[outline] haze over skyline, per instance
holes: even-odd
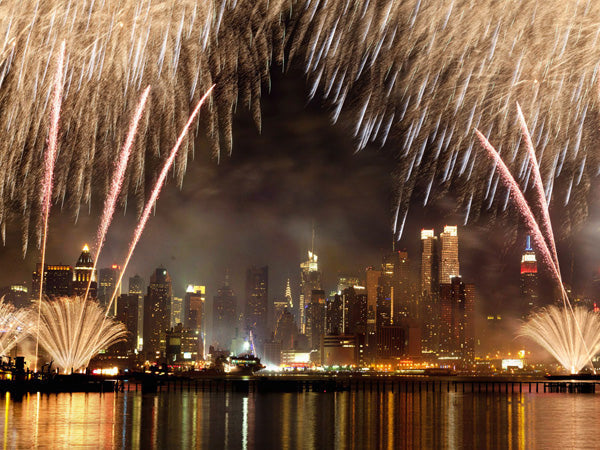
[[[380,264],[382,255],[391,250],[395,181],[390,169],[394,163],[392,146],[370,146],[357,153],[353,139],[342,125],[331,125],[327,111],[315,102],[305,102],[306,86],[299,75],[286,77],[274,77],[272,94],[263,96],[263,125],[260,134],[246,112],[237,114],[234,129],[234,150],[230,158],[224,156],[219,164],[209,156],[206,143],[201,140],[194,160],[188,162],[188,171],[181,190],[170,177],[124,279],[124,290],[128,289],[127,278],[137,273],[147,280],[154,269],[162,264],[173,275],[175,295],[182,296],[188,283],[206,284],[209,302],[222,284],[226,267],[230,270],[233,288],[242,302],[246,267],[270,265],[269,298],[283,297],[287,277],[291,279],[294,296],[298,296],[299,266],[310,246],[312,223],[316,229],[315,251],[319,255],[327,291],[335,288],[337,272],[364,275],[365,267]],[[514,226],[503,229],[503,224],[515,224],[519,216],[509,208],[505,218],[497,225],[484,217],[463,227],[464,213],[456,210],[456,204],[451,194],[424,207],[421,201],[412,201],[402,237],[396,244],[396,249],[407,249],[415,272],[419,262],[419,232],[421,228],[435,228],[438,233],[445,224],[459,224],[462,276],[468,280],[477,280],[478,310],[494,309],[510,310],[518,296],[518,272],[520,253],[524,244],[524,234]],[[93,243],[102,199],[94,197],[90,214],[84,207],[76,223],[70,211],[53,206],[48,246],[48,262],[74,264],[84,242]],[[586,243],[599,236],[597,202],[591,202],[589,219],[577,233],[559,241],[559,254],[568,283],[572,269],[581,290],[590,281],[600,259]],[[23,260],[21,252],[19,224],[8,225],[6,245],[0,249],[0,261],[5,269],[0,274],[0,285],[29,281],[39,255],[32,245]],[[125,215],[121,204],[100,259],[99,268],[122,262],[136,222],[134,200],[130,199]],[[555,221],[561,221],[558,212],[551,209]]]

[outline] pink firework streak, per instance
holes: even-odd
[[[529,130],[523,114],[519,104],[517,102],[517,111],[521,129],[529,155],[534,177],[534,185],[540,209],[542,213],[542,227],[543,231],[546,235],[547,241],[557,270],[560,271],[554,237],[549,212],[549,206],[547,201],[536,155]]]
[[[186,136],[192,124],[199,113],[201,107],[212,91],[215,85],[212,85],[199,101],[181,132],[164,165],[156,182],[153,190],[135,230],[128,254],[121,270],[118,281],[116,285],[107,309],[106,314],[107,316],[122,281],[122,279],[132,255],[145,227],[154,205],[158,198],[168,173],[174,161],[178,151]]]
[[[63,90],[63,80],[65,53],[65,42],[63,41],[60,47],[57,64],[57,70],[54,79],[50,118],[50,125],[47,150],[45,154],[44,171],[44,175],[42,189],[42,209],[43,221],[41,255],[40,289],[39,293],[35,359],[34,372],[37,372],[37,365],[39,346],[39,334],[41,311],[41,305],[43,294],[43,288],[45,257],[49,216],[51,205],[54,169],[57,151],[58,136],[59,124]]]
[[[505,185],[510,188],[512,196],[521,212],[537,246],[541,251],[542,257],[548,264],[551,268],[553,274],[562,287],[560,274],[552,257],[547,244],[536,220],[518,184],[503,161],[500,156],[484,135],[477,128],[475,131],[483,147],[496,164],[500,175]]]
[[[97,234],[96,253],[92,273],[94,273],[98,262],[99,256],[104,244],[107,231],[112,221],[118,197],[121,191],[130,154],[138,128],[139,123],[142,117],[150,92],[150,85],[143,92],[138,105],[132,118],[127,136],[122,148],[111,182],[109,193],[104,202],[104,208],[99,228]],[[87,299],[91,283],[91,276],[84,297],[84,303]]]
[[[596,372],[591,361],[592,355],[587,347],[582,331],[574,313],[573,309],[563,285],[561,276],[556,264],[555,264],[547,244],[536,220],[518,184],[496,150],[479,130],[474,129],[482,145],[495,162],[496,166],[504,184],[510,188],[512,197],[520,210],[527,226],[542,254],[542,258],[547,262],[553,273],[561,288],[563,304],[566,309],[568,307],[573,315],[577,329],[589,359],[590,364],[594,373]]]

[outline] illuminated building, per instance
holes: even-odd
[[[231,349],[231,343],[235,336],[235,331],[238,325],[236,314],[237,308],[237,299],[234,292],[229,285],[229,275],[226,274],[224,285],[217,290],[217,294],[213,298],[213,314],[212,339],[221,349]]]
[[[368,309],[367,300],[367,295],[365,287],[356,285],[355,286],[347,288],[342,292],[342,301],[343,325],[342,334],[355,334],[357,333],[366,334],[367,328],[367,313]]]
[[[451,278],[460,276],[459,255],[459,247],[457,226],[444,226],[444,232],[440,233],[440,252],[439,275],[439,283],[442,284],[450,283]]]
[[[148,360],[155,360],[162,350],[161,347],[161,333],[164,340],[164,333],[170,329],[171,304],[172,290],[171,278],[166,269],[162,268],[157,268],[151,276],[150,281],[144,301],[143,350]]]
[[[258,342],[264,340],[268,335],[268,265],[260,268],[253,267],[248,269],[246,275],[246,288],[245,323],[246,331],[249,335],[251,331],[257,343]]]
[[[277,341],[273,337],[264,343],[264,349],[263,356],[261,362],[263,364],[268,368],[271,367],[278,368],[281,364],[281,342]]]
[[[114,264],[109,268],[103,268],[99,270],[98,291],[98,300],[103,307],[107,307],[114,292],[120,273],[120,266]],[[112,315],[116,314],[117,304],[116,306],[116,300],[112,306],[110,314]],[[119,286],[116,296],[117,298],[121,293],[121,286]]]
[[[24,284],[14,284],[0,290],[0,298],[4,298],[4,302],[10,303],[19,308],[24,308],[30,306],[30,302],[28,290],[27,286]],[[39,290],[39,284],[38,286],[38,292]]]
[[[206,294],[206,290],[205,286],[197,285],[188,285],[183,302],[182,312],[183,316],[183,327],[197,332],[202,346],[204,345],[204,338],[206,330],[206,327],[204,315]]]
[[[275,299],[273,302],[273,313],[270,319],[270,329],[274,329],[282,313],[287,309],[289,309],[289,301],[286,299],[280,300],[282,299]]]
[[[91,298],[97,298],[97,282],[95,270],[93,268],[94,263],[88,245],[85,244],[73,270],[73,294],[76,296],[84,296],[88,287],[88,283],[90,283],[89,292],[88,296]]]
[[[202,349],[203,345],[200,333],[196,330],[184,327],[182,323],[178,323],[175,327],[170,328],[165,334],[166,359],[169,364],[184,366],[187,365],[192,365],[197,361],[203,359],[203,353]]]
[[[420,283],[421,289],[421,314],[423,326],[423,351],[426,353],[432,353],[436,352],[439,346],[439,297],[438,240],[434,233],[433,229],[423,229],[421,232],[421,268],[420,272],[421,276]]]
[[[203,332],[204,330],[204,322],[203,318],[204,314],[204,308],[206,295],[206,287],[199,285],[188,285],[186,289],[186,294],[183,300],[183,304],[182,308],[183,318],[182,322],[185,328],[194,329]]]
[[[115,349],[119,354],[126,355],[133,354],[137,346],[138,322],[138,308],[139,298],[137,294],[121,294],[115,302],[117,307],[116,319],[126,325],[128,333],[126,341],[115,344]]]
[[[285,298],[289,305],[288,307],[293,310],[294,305],[293,304],[293,300],[290,283],[290,279],[288,277],[285,292]]]
[[[175,327],[178,323],[182,323],[182,317],[183,299],[180,297],[173,296],[171,306],[171,327]]]
[[[440,284],[440,305],[441,315],[440,338],[440,352],[445,356],[458,356],[467,361],[472,361],[474,358],[474,313],[475,289],[473,284],[465,284],[460,277],[453,277],[450,283],[446,283]]]
[[[318,267],[318,256],[312,251],[308,251],[308,260],[300,264],[301,272],[300,292],[299,301],[299,316],[301,332],[305,334],[306,320],[306,308],[311,298],[312,292],[314,290],[322,290],[322,275]]]
[[[144,303],[143,301],[145,286],[144,280],[137,273],[135,276],[129,278],[129,285],[128,294],[134,294],[138,296],[138,330],[137,339],[138,343],[137,346],[139,350],[140,344],[142,342],[143,334]]]
[[[355,276],[343,275],[338,275],[337,288],[337,293],[340,294],[346,289],[353,286],[358,285],[360,285],[360,280],[359,278]]]
[[[73,293],[73,267],[66,265],[45,265],[45,270],[43,284],[43,294],[49,298],[71,296]],[[33,300],[39,300],[40,279],[41,263],[37,263],[36,271],[32,275],[32,283],[29,297]]]
[[[311,350],[319,349],[321,338],[324,332],[325,320],[325,292],[322,290],[312,290],[310,300],[306,308],[306,316],[305,333],[309,340]]]
[[[364,342],[364,337],[351,334],[346,335],[325,335],[322,340],[321,355],[321,362],[323,366],[354,366],[358,365],[362,358],[362,354],[364,351],[364,345],[361,345],[361,337]]]
[[[535,252],[531,246],[531,240],[530,236],[527,236],[526,247],[522,255],[520,269],[520,291],[523,302],[522,312],[525,317],[534,307],[538,306],[539,289],[537,264]]]
[[[416,316],[415,305],[414,299],[410,287],[410,266],[407,252],[401,251],[395,251],[383,257],[382,268],[378,283],[379,288],[378,295],[383,297],[378,300],[378,307],[383,304],[386,311],[389,309],[389,324],[393,324],[394,322],[403,318]]]

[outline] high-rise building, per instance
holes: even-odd
[[[361,284],[359,277],[351,275],[338,275],[337,284],[337,293],[340,294],[346,289],[353,286]]]
[[[256,343],[265,340],[269,335],[268,328],[268,266],[258,268],[254,267],[248,269],[246,275],[246,293],[245,316],[244,314],[246,333],[252,332]]]
[[[234,292],[230,287],[228,274],[226,274],[225,281],[223,285],[217,292],[213,299],[213,316],[212,339],[220,349],[231,349],[231,342],[235,335],[235,331],[238,325],[236,313],[237,309],[237,299]]]
[[[410,284],[410,267],[407,253],[403,251],[395,251],[383,257],[382,268],[378,283],[378,296],[383,298],[378,298],[378,307],[382,307],[387,311],[389,308],[389,325],[403,318],[411,317],[414,313],[414,297],[412,294]]]
[[[73,295],[73,267],[66,265],[45,265],[43,284],[43,291],[44,295],[51,299],[53,298],[64,297]],[[39,298],[41,263],[38,263],[32,275],[32,282],[30,291],[30,298],[37,301]]]
[[[172,288],[171,278],[166,269],[162,268],[157,268],[151,276],[146,296],[144,298],[144,311],[143,350],[149,360],[155,360],[166,348],[165,334],[170,328]]]
[[[126,325],[128,334],[126,340],[126,341],[115,344],[115,348],[118,354],[127,355],[133,354],[137,347],[138,321],[138,306],[139,298],[137,294],[123,294],[115,301],[117,308],[116,319]]]
[[[335,335],[342,334],[344,329],[344,315],[342,295],[337,293],[336,294],[328,298],[326,304],[326,333],[330,335]]]
[[[366,334],[367,330],[368,304],[366,288],[362,286],[355,285],[355,286],[346,288],[342,293],[343,312],[343,316],[344,327],[341,334]]]
[[[25,308],[30,306],[30,300],[28,290],[26,284],[14,284],[1,289],[0,290],[0,299],[4,298],[4,302],[10,303],[18,308]]]
[[[88,297],[93,298],[97,298],[97,279],[96,272],[93,267],[94,266],[94,262],[87,244],[85,244],[74,268],[73,273],[73,294],[76,296],[85,296],[89,283],[89,290]]]
[[[460,276],[459,254],[458,230],[457,226],[445,226],[443,231],[440,235],[440,252],[439,275],[439,284],[445,284],[450,283],[451,278]]]
[[[299,305],[299,319],[301,332],[305,334],[306,318],[306,308],[311,298],[312,292],[314,290],[322,290],[322,275],[318,267],[318,256],[312,251],[308,251],[308,260],[300,264],[301,274]]]
[[[137,341],[137,348],[140,349],[143,341],[143,329],[144,307],[144,302],[143,302],[145,287],[144,281],[140,275],[136,274],[135,276],[129,278],[129,285],[128,294],[134,294],[138,296],[138,318]]]
[[[182,315],[183,315],[182,311],[184,300],[180,297],[173,296],[171,306],[171,328],[175,327],[177,324],[182,323]]]
[[[311,297],[306,309],[306,322],[305,333],[307,336],[312,350],[319,349],[321,338],[324,332],[325,322],[325,292],[322,290],[313,290],[311,293]]]
[[[525,250],[522,255],[520,270],[520,291],[522,299],[522,306],[521,311],[523,316],[528,315],[532,309],[539,305],[539,294],[538,275],[536,255],[531,245],[531,239],[529,235],[527,237]]]
[[[439,345],[439,271],[438,240],[434,233],[433,229],[423,229],[421,232],[421,270],[420,287],[422,330],[422,345],[424,353],[433,353],[437,352]]]
[[[114,263],[110,268],[102,268],[99,270],[98,291],[98,299],[101,305],[106,308],[108,305],[114,293],[119,278],[120,266]],[[117,304],[116,299],[112,304],[110,315],[116,315]],[[114,299],[121,295],[121,287],[120,284]]]
[[[293,304],[293,300],[291,288],[290,283],[290,279],[288,278],[287,280],[285,292],[285,298],[288,303],[290,309],[293,310],[294,305]]]
[[[169,364],[180,366],[191,366],[197,361],[203,359],[203,343],[198,331],[189,328],[185,328],[181,322],[175,326],[166,331],[165,336],[166,358]]]
[[[441,315],[440,338],[440,352],[445,355],[450,356],[460,356],[466,361],[472,361],[474,357],[474,315],[475,289],[473,284],[465,284],[460,277],[453,277],[450,283],[444,283],[440,284],[440,305]]]
[[[206,287],[201,285],[187,285],[186,294],[184,298],[182,311],[183,315],[183,320],[182,322],[185,328],[196,330],[203,332],[204,330],[204,323],[203,319],[206,294]]]
[[[298,335],[298,328],[295,322],[294,317],[290,311],[286,310],[282,314],[278,321],[275,333],[275,340],[281,343],[281,350],[287,350],[294,349],[296,346]]]

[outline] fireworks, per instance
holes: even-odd
[[[0,145],[0,224],[17,215],[24,224],[24,243],[29,238],[29,219],[38,216],[37,189],[43,177],[42,148],[49,129],[47,115],[52,89],[49,65],[61,41],[67,42],[64,78],[65,95],[53,201],[70,204],[77,213],[82,203],[91,202],[92,192],[105,193],[110,190],[109,170],[125,137],[126,123],[145,85],[153,85],[153,110],[142,120],[120,198],[135,197],[141,210],[146,199],[144,172],[162,167],[170,140],[186,121],[192,106],[211,85],[218,85],[202,122],[216,157],[232,150],[232,116],[239,106],[250,109],[259,128],[261,120],[260,99],[268,84],[272,67],[303,66],[308,78],[307,95],[324,97],[332,107],[332,119],[349,121],[359,149],[372,142],[398,149],[398,226],[416,195],[425,203],[453,188],[468,213],[468,220],[476,220],[483,209],[501,212],[507,203],[494,173],[472,147],[477,144],[471,131],[478,126],[493,141],[520,183],[530,179],[527,152],[518,152],[522,138],[515,126],[515,101],[520,101],[531,124],[531,142],[536,147],[548,198],[569,206],[569,224],[586,214],[586,194],[599,166],[592,145],[596,124],[600,4],[570,0],[526,1],[409,0],[405,2],[276,0],[170,0],[78,1],[54,0],[23,7],[22,2],[10,0],[0,3],[0,125],[8,137]],[[176,180],[180,183],[193,150],[193,139],[186,139],[174,165]]]
[[[534,313],[522,327],[522,334],[529,337],[549,351],[554,358],[567,370],[572,374],[576,374],[588,364],[590,364],[590,355],[595,355],[600,352],[600,316],[595,312],[579,307],[571,311],[566,308],[559,308],[554,305]]]
[[[9,303],[5,303],[4,298],[0,298],[0,356],[7,356],[14,347],[16,345],[27,336],[30,329],[26,322],[27,311],[23,309],[18,309]]]
[[[75,371],[87,367],[91,358],[97,354],[100,350],[109,348],[112,344],[125,339],[127,332],[124,324],[105,318],[105,310],[92,300],[85,301],[80,297],[69,298],[65,297],[41,302],[41,324],[39,330],[39,341],[57,366],[64,372]]]

